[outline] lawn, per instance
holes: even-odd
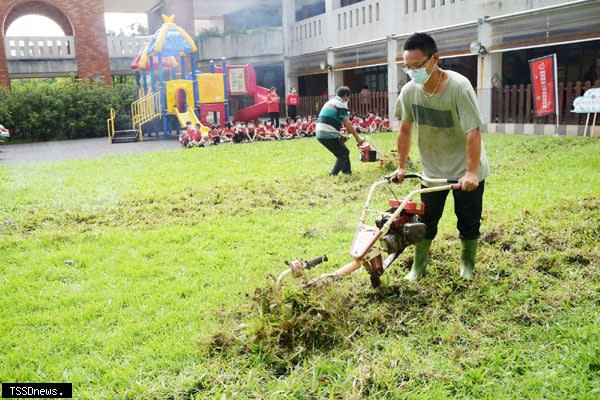
[[[308,292],[291,279],[280,294],[273,290],[274,276],[285,268],[284,261],[327,254],[330,261],[309,273],[313,277],[349,261],[348,250],[369,185],[386,172],[371,164],[359,163],[357,150],[352,148],[353,176],[327,177],[333,158],[313,139],[116,156],[103,159],[0,167],[0,382],[73,382],[74,399],[330,398],[343,399],[373,398],[596,399],[600,396],[600,138],[585,138],[484,135],[492,172],[486,183],[481,243],[475,279],[467,283],[458,278],[459,247],[450,200],[433,248],[428,275],[418,283],[403,282],[412,251],[409,247],[384,278],[383,288],[373,290],[363,270],[344,281]],[[369,140],[386,153],[394,146],[394,134],[381,134]],[[397,196],[405,194],[414,182],[392,188]],[[383,205],[389,191],[376,200]]]

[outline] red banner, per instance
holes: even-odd
[[[531,73],[531,79],[533,88],[535,112],[536,116],[543,116],[555,113],[557,108],[556,100],[557,98],[556,93],[555,58],[555,54],[546,56],[537,59],[529,60]]]

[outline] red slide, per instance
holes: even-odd
[[[267,114],[267,105],[266,98],[270,91],[269,89],[259,86],[255,86],[256,90],[254,94],[254,102],[256,103],[251,106],[246,107],[240,110],[234,117],[234,121],[242,121],[257,120],[259,117]]]

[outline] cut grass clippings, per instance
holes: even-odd
[[[600,325],[598,308],[600,249],[600,141],[596,138],[540,137],[488,135],[484,138],[493,173],[487,180],[481,238],[475,280],[466,283],[458,277],[459,247],[450,197],[433,247],[427,277],[411,285],[401,279],[409,268],[412,248],[407,249],[384,276],[384,286],[372,290],[366,272],[359,271],[347,279],[313,290],[302,290],[301,282],[290,279],[281,292],[274,290],[275,276],[285,268],[284,260],[328,254],[330,261],[308,272],[306,279],[328,272],[349,261],[347,254],[369,185],[384,173],[374,164],[359,164],[356,148],[352,150],[354,176],[332,178],[325,175],[333,159],[314,139],[109,157],[105,159],[0,167],[0,319],[0,382],[73,382],[74,399],[335,398],[498,398],[593,399],[600,395]],[[394,145],[394,134],[370,137],[378,149],[388,152]],[[395,194],[402,197],[415,182],[393,187]],[[386,191],[373,201],[383,205],[392,194]],[[419,154],[410,154],[418,166]]]

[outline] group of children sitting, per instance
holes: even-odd
[[[263,121],[234,122],[233,125],[227,122],[225,127],[221,127],[217,125],[211,125],[207,135],[203,136],[200,129],[202,127],[198,124],[194,127],[191,122],[186,122],[186,127],[179,136],[179,141],[183,147],[195,147],[213,145],[224,143],[241,143],[246,142],[291,139],[301,137],[310,137],[315,136],[316,121],[310,116],[303,118],[297,118],[295,121],[289,118],[279,127],[274,127],[270,121],[262,122]]]
[[[221,144],[222,143],[237,143],[274,140],[291,139],[301,137],[311,137],[316,135],[316,120],[311,116],[302,118],[298,117],[294,120],[289,118],[279,127],[273,126],[271,122],[254,121],[244,122],[236,121],[233,125],[228,122],[224,128],[217,125],[211,125],[207,135],[202,135],[200,123],[193,126],[191,122],[186,122],[186,127],[179,136],[179,141],[183,147],[196,147]],[[366,117],[360,117],[355,114],[350,115],[350,120],[355,130],[359,133],[392,132],[389,118],[382,118],[371,111]]]
[[[351,114],[349,118],[352,124],[354,129],[359,133],[392,132],[392,130],[389,118],[385,117],[383,118],[378,114],[371,111],[367,116],[359,116],[356,114]]]

